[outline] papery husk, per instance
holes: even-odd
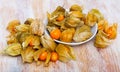
[[[46,34],[45,33],[42,37],[41,35],[41,44],[42,44],[44,48],[48,48],[49,50],[54,51],[56,47],[56,44],[52,38]]]
[[[73,48],[67,45],[60,44],[55,48],[57,49],[55,49],[59,56],[59,60],[63,62],[66,62],[72,59],[73,60],[77,59],[75,57],[75,53],[74,55],[73,49],[70,48]]]
[[[44,24],[38,19],[36,19],[31,23],[30,28],[32,34],[35,34],[40,36],[44,34]]]
[[[42,46],[40,45],[34,45],[33,48],[34,49],[38,50],[42,48]]]
[[[49,32],[49,33],[53,30],[59,28],[56,26],[46,26],[46,27]]]
[[[65,13],[65,9],[63,7],[59,6],[55,9],[56,10],[52,12],[51,15],[52,17],[60,14],[64,14]]]
[[[14,35],[10,35],[8,38],[7,43],[8,45],[13,43],[17,43],[18,41],[18,40],[15,35],[14,33]]]
[[[61,26],[61,23],[62,25],[65,21],[65,19],[59,22],[58,20],[57,22],[57,18],[60,14],[61,15],[65,16],[65,12],[66,13],[64,8],[60,6],[58,6],[55,11],[54,10],[51,14],[47,13],[48,21],[48,25],[54,25]]]
[[[70,11],[78,11],[82,12],[82,7],[76,4],[75,4],[71,6]]]
[[[106,30],[108,27],[108,21],[106,20],[102,20],[98,22],[98,30]]]
[[[32,18],[27,18],[27,19],[24,23],[24,24],[29,25],[35,20]]]
[[[90,14],[94,14],[97,18],[97,20],[98,22],[104,19],[104,17],[102,13],[97,9],[91,9],[93,10],[89,11]]]
[[[21,56],[24,64],[25,62],[32,63],[34,59],[35,58],[33,58],[35,51],[32,47],[27,47],[27,48],[21,51]]]
[[[65,27],[75,27],[84,25],[84,20],[83,22],[84,14],[82,12],[78,11],[71,11],[68,15],[66,19],[65,25],[67,26]]]
[[[9,45],[8,45],[6,49],[4,50],[5,54],[7,54],[11,56],[16,56],[20,55],[20,54],[22,50],[21,44],[19,43],[13,43]]]
[[[51,52],[49,50],[48,53],[44,66],[48,67],[49,65],[50,60],[51,56]]]
[[[73,40],[76,42],[80,42],[84,41],[88,39],[92,36],[92,32],[90,31],[90,27],[86,25],[84,25],[82,26],[77,28],[75,33],[73,37]]]
[[[61,25],[60,30],[63,31],[69,28],[66,26],[65,27],[65,23],[64,23],[62,24]]]
[[[26,38],[22,44],[23,48],[25,48],[30,44],[32,46],[39,46],[40,44],[40,38],[38,36],[30,35],[27,37]]]
[[[83,19],[84,14],[82,12],[78,11],[71,11],[70,14],[70,16],[76,17],[81,19],[82,17]]]
[[[117,24],[115,22],[113,25],[109,25],[107,20],[102,20],[98,22],[98,30],[102,30],[107,34],[109,39],[115,39],[117,35]]]
[[[93,9],[89,11],[86,18],[85,24],[90,26],[94,26],[98,21],[99,23],[99,21],[104,19],[103,15],[101,14],[99,10],[95,9]]]
[[[111,26],[109,26],[105,28],[104,32],[108,34],[108,38],[111,39],[115,39],[117,36],[117,24],[115,23]]]
[[[42,48],[34,52],[34,60],[36,61],[40,60],[39,59],[40,54],[46,51],[48,49],[46,48]]]
[[[12,21],[11,21],[8,23],[7,30],[11,33],[13,34],[17,32],[16,31],[15,27],[19,25],[20,25],[20,21],[18,20],[14,20]]]
[[[17,26],[16,25],[16,30],[19,32],[25,32],[29,31],[30,27],[29,25],[21,24]]]
[[[59,59],[60,61],[65,63],[71,60],[72,59],[67,58],[63,56],[60,56]]]
[[[23,48],[26,48],[30,43],[33,39],[34,36],[32,35],[30,35],[27,37],[26,38],[22,44]]]
[[[93,26],[97,23],[97,17],[93,14],[88,13],[87,17],[86,18],[85,24],[92,27]]]
[[[74,28],[78,26],[80,26],[84,25],[84,22],[78,18],[73,16],[68,17],[66,19],[65,26],[69,28],[73,27]]]
[[[64,30],[61,35],[60,38],[61,41],[66,42],[72,42],[73,37],[75,32],[75,29],[74,28],[70,28],[65,30]]]
[[[16,32],[16,37],[19,42],[22,43],[26,40],[27,36],[28,38],[30,34],[31,35],[29,32],[18,32],[17,34]]]
[[[95,42],[94,43],[95,47],[102,48],[104,48],[108,46],[109,44],[110,46],[110,41],[107,37],[108,35],[107,34],[102,31],[104,30],[99,30],[95,38]]]

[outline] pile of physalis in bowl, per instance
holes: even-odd
[[[87,42],[93,38],[94,37],[95,37],[95,41],[94,45],[99,48],[103,48],[107,47],[110,43],[110,39],[112,39],[116,38],[117,32],[117,24],[113,24],[113,26],[109,26],[107,20],[105,20],[103,14],[101,14],[99,10],[95,9],[91,9],[86,15],[83,10],[81,6],[74,4],[76,5],[72,5],[69,10],[62,8],[64,7],[59,6],[51,13],[47,13],[47,17],[48,17],[47,19],[46,30],[47,28],[46,33],[51,36],[51,38],[55,41],[59,43],[70,45],[79,45]],[[98,31],[98,33],[96,32]],[[96,34],[97,33],[97,36]]]
[[[45,31],[44,28],[45,28],[43,23],[39,19],[35,19],[29,18],[23,23],[25,24],[21,24],[19,20],[14,20],[10,22],[9,23],[7,27],[7,29],[10,33],[9,37],[8,35],[8,40],[7,42],[8,46],[6,48],[2,53],[6,55],[13,56],[13,57],[16,56],[21,56],[21,57],[23,61],[23,63],[32,63],[33,61],[37,62],[37,65],[43,64],[41,63],[43,62],[45,66],[48,66],[50,61],[55,62],[58,60],[60,60],[62,62],[67,62],[71,60],[75,60],[76,59],[74,53],[73,48],[70,46],[62,44],[59,44],[55,43],[53,39],[43,32]]]
[[[88,14],[83,13],[83,11],[81,7],[77,5],[72,5],[69,10],[69,11],[60,6],[57,7],[56,10],[51,13],[52,14],[48,13],[47,16],[48,17],[47,22],[48,22],[46,27],[47,29],[47,31],[46,31],[51,37],[52,38],[57,42],[60,43],[70,45],[78,45],[88,42],[90,40],[96,35],[97,31],[97,23],[100,19],[104,18],[103,17],[99,11],[96,14],[96,11],[95,13],[96,9],[93,9],[88,12]]]

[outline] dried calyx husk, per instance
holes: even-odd
[[[74,28],[71,28],[64,30],[61,35],[60,38],[61,41],[66,42],[72,42],[73,41],[73,37],[75,32],[75,29]]]
[[[82,26],[77,28],[75,33],[73,39],[75,42],[81,42],[86,40],[92,36],[92,33],[89,26],[85,25]]]
[[[16,56],[20,55],[21,51],[22,51],[22,47],[20,43],[12,43],[11,45],[10,43],[4,51],[4,53],[9,55],[12,56]]]
[[[36,19],[33,21],[32,22],[30,25],[30,30],[32,34],[35,34],[40,36],[44,34],[44,24],[38,19]]]
[[[95,39],[94,45],[99,48],[103,48],[107,47],[110,43],[111,38],[112,39],[115,39],[117,35],[117,25],[115,22],[113,25],[109,25],[107,20],[102,20],[98,22],[98,32]]]
[[[86,17],[85,24],[90,26],[94,26],[98,21],[99,23],[99,21],[104,19],[103,15],[101,14],[99,10],[95,9],[93,9],[89,11]]]
[[[17,43],[18,41],[18,39],[17,39],[15,34],[12,35],[12,34],[7,37],[8,38],[7,43],[8,45],[13,43]]]
[[[29,45],[34,47],[33,48],[36,46],[39,46],[40,44],[40,37],[38,36],[30,35],[28,36],[27,36],[25,40],[24,40],[22,44],[23,48],[25,48]]]
[[[84,21],[83,21],[78,18],[73,16],[70,16],[66,18],[65,26],[68,27],[73,27],[74,28],[78,26],[82,26],[84,23]]]
[[[81,7],[77,5],[73,5],[72,7],[71,5],[70,11],[67,17],[66,18],[65,26],[70,27],[74,27],[81,26],[85,23],[84,22],[83,20],[85,16],[82,12],[82,11]]]
[[[110,41],[107,37],[107,34],[105,33],[101,30],[99,30],[95,38],[95,40],[94,45],[99,48],[103,48],[107,47],[110,43]]]
[[[11,21],[8,23],[7,30],[12,34],[16,33],[16,28],[15,27],[19,25],[20,25],[20,21],[18,20],[15,20]]]
[[[78,11],[82,12],[82,7],[76,4],[75,4],[71,6],[70,11]]]
[[[30,26],[25,24],[21,24],[17,26],[16,25],[16,30],[19,32],[28,32],[30,30]]]
[[[54,41],[49,35],[45,34],[42,36],[41,37],[41,44],[42,44],[44,48],[48,48],[49,50],[54,51],[56,46],[57,45]]]
[[[21,55],[23,62],[23,63],[28,62],[29,63],[33,62],[34,58],[33,59],[35,51],[32,47],[27,47],[27,48],[21,51]]]
[[[26,39],[30,34],[31,36],[31,33],[27,32],[17,32],[16,35],[16,37],[19,43],[20,41],[21,45]]]
[[[33,18],[29,18],[23,23],[29,25],[35,20]]]
[[[98,30],[103,30],[104,32],[105,28],[109,27],[108,26],[108,21],[106,20],[103,20],[99,21],[97,25],[98,25]]]
[[[59,60],[63,62],[67,62],[71,60],[75,60],[76,59],[73,48],[70,46],[62,44],[58,44],[55,50],[58,54],[59,56]]]
[[[65,15],[66,13],[64,8],[60,6],[58,6],[55,11],[54,10],[51,14],[47,13],[48,21],[49,24],[47,25],[54,25],[61,26],[61,24],[63,24],[65,20]]]
[[[117,25],[118,27],[117,23],[112,24],[114,25],[109,26],[107,25],[104,31],[107,35],[108,33],[108,38],[111,39],[115,39],[117,35]]]
[[[47,52],[47,57],[44,64],[45,66],[48,66],[50,61],[51,53],[47,48],[42,48],[38,50],[34,53],[34,59],[37,62],[37,65],[40,65],[41,64],[40,62],[42,61],[39,60],[39,56],[40,56],[40,54],[42,54],[43,52]],[[40,63],[40,64],[39,64]]]
[[[46,26],[46,27],[50,33],[52,30],[59,28],[56,26]]]

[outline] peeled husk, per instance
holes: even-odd
[[[64,8],[60,6],[58,6],[55,11],[54,10],[51,14],[47,13],[48,21],[49,24],[47,25],[54,25],[61,26],[61,23],[62,25],[65,21],[65,19],[61,21],[57,21],[57,19],[59,16],[60,15],[66,16],[65,15],[66,13]]]
[[[75,42],[80,42],[84,41],[88,39],[92,36],[92,32],[90,31],[90,27],[86,25],[84,25],[82,26],[77,28],[75,33],[73,39]]]
[[[46,34],[45,33],[42,37],[41,35],[41,44],[42,44],[44,48],[48,48],[49,50],[54,51],[56,46],[56,44],[52,38]]]
[[[34,60],[36,61],[40,60],[39,59],[40,54],[46,51],[48,49],[44,48],[42,48],[34,52]]]
[[[56,26],[46,26],[47,30],[50,32],[53,30],[59,28]]]
[[[36,19],[31,23],[30,28],[32,34],[35,34],[40,36],[44,34],[44,24],[38,19]]]
[[[105,33],[101,30],[99,30],[95,38],[95,42],[94,43],[95,47],[101,48],[105,48],[106,47],[110,44],[110,40],[107,38],[107,34]]]
[[[107,20],[102,20],[98,22],[98,30],[102,30],[106,33],[108,38],[111,39],[115,39],[117,35],[117,23],[112,24],[114,25],[109,25]]]
[[[71,6],[70,11],[78,11],[82,12],[82,7],[76,4],[75,4]]]
[[[94,26],[98,21],[99,23],[99,21],[104,19],[102,14],[101,14],[99,10],[95,9],[93,9],[89,11],[86,18],[85,24],[90,26]]]
[[[28,62],[29,63],[33,62],[34,58],[33,58],[35,50],[31,47],[27,47],[27,48],[21,51],[21,58],[22,56],[23,63]]]
[[[65,24],[66,27],[74,27],[74,28],[78,26],[81,26],[85,23],[83,21],[76,17],[72,16],[68,17],[67,18]]]
[[[8,47],[4,50],[6,54],[10,55],[11,56],[16,56],[20,55],[21,51],[22,51],[22,47],[21,44],[17,43],[13,43],[13,44],[8,45]]]
[[[117,24],[115,23],[111,26],[109,26],[105,28],[104,32],[108,34],[108,38],[111,39],[115,39],[117,36]]]
[[[40,44],[40,38],[38,36],[30,35],[27,37],[26,38],[22,44],[23,48],[25,48],[30,44],[33,46],[39,46]]]
[[[16,37],[20,43],[22,43],[27,39],[25,38],[29,37],[29,35],[32,35],[28,32],[20,32],[16,33],[17,36]]]
[[[50,60],[51,56],[51,52],[49,50],[48,53],[44,66],[48,67],[49,65]]]
[[[37,63],[38,66],[39,64],[40,66],[41,62],[39,59],[40,54],[46,51],[48,53],[47,56],[47,57],[44,64],[45,66],[49,66],[50,56],[51,58],[51,53],[48,49],[47,51],[47,48],[42,48],[38,50],[34,53],[34,59]]]
[[[70,28],[65,30],[64,30],[61,35],[60,38],[61,41],[66,42],[72,42],[73,37],[75,32],[75,29],[74,28]]]
[[[17,43],[18,41],[15,35],[11,35],[8,37],[7,44]]]
[[[57,44],[59,45],[55,48],[57,49],[55,49],[59,56],[59,60],[63,62],[67,62],[72,59],[73,60],[77,59],[76,58],[75,55],[71,46],[61,44]]]
[[[11,21],[8,23],[7,30],[11,33],[13,34],[17,32],[16,31],[15,27],[19,25],[20,25],[20,21],[18,20],[14,20],[12,21]]]
[[[79,18],[83,18],[84,14],[82,12],[78,11],[72,11],[70,12],[70,16],[71,16]]]
[[[66,19],[65,26],[68,27],[75,27],[84,25],[84,20],[83,22],[84,14],[82,12],[78,11],[71,11],[68,15]]]
[[[35,20],[32,18],[28,18],[24,23],[24,24],[29,25]]]
[[[104,18],[101,12],[97,9],[93,9],[88,13],[93,14],[97,17],[97,20],[98,22],[104,19]]]
[[[30,27],[29,29],[30,26],[29,25],[21,24],[17,26],[16,25],[16,30],[19,32],[25,32],[29,31]]]
[[[108,21],[106,20],[102,20],[98,22],[98,30],[104,30],[102,31],[106,30],[107,27],[108,29]]]

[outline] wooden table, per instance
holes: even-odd
[[[43,65],[37,66],[36,67],[36,63],[28,64],[27,63],[25,64],[22,63],[21,57],[12,57],[1,55],[0,56],[0,72],[120,72],[120,28],[118,24],[118,33],[117,38],[113,41],[111,45],[105,49],[98,49],[93,46],[93,40],[89,42],[82,45],[76,46],[74,48],[76,54],[77,60],[75,61],[71,61],[67,63],[63,63],[58,61],[55,63],[53,63],[51,62],[49,67],[43,67]],[[86,12],[93,8],[97,8],[98,9],[103,13],[105,17],[109,22],[109,23],[118,22],[116,23],[120,24],[120,0],[0,0],[0,50],[3,50],[6,46],[6,37],[8,34],[7,30],[6,32],[6,27],[9,21],[13,20],[14,19],[18,19],[22,22],[23,22],[27,19],[26,18],[32,17],[35,18],[39,18],[43,21],[46,17],[46,13],[47,11],[50,12],[54,10],[58,5],[63,6],[67,9],[68,8],[73,4],[78,4],[82,6]]]

